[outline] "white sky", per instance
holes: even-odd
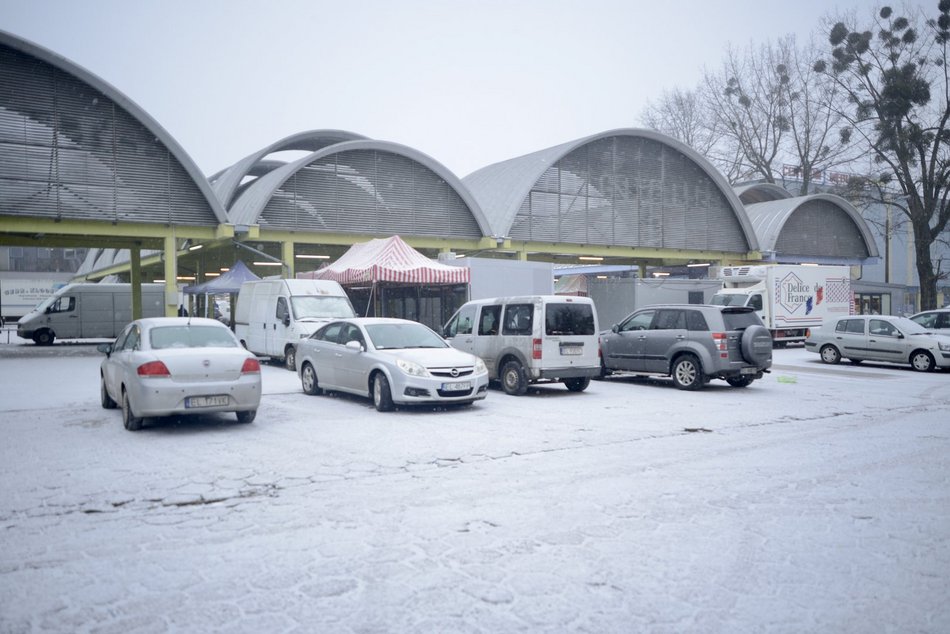
[[[109,82],[149,113],[183,146],[204,173],[210,175],[254,151],[288,135],[311,129],[334,128],[407,145],[432,156],[460,177],[486,165],[613,128],[638,127],[643,106],[667,89],[695,87],[704,66],[718,67],[727,44],[741,46],[793,34],[803,39],[816,32],[828,12],[857,10],[866,16],[876,4],[865,0],[616,0],[483,0],[476,2],[420,0],[389,1],[259,0],[0,0],[0,28],[57,52]],[[914,2],[935,16],[937,1]]]

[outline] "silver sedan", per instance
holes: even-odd
[[[470,404],[486,397],[489,380],[486,366],[478,357],[451,347],[438,335],[426,326],[409,320],[380,318],[352,318],[329,323],[298,344],[297,359],[298,371],[304,392],[314,395],[330,390],[372,397],[376,410],[389,411],[397,404],[446,403]]]
[[[820,354],[821,361],[831,364],[839,363],[843,357],[856,364],[862,361],[880,361],[910,365],[914,370],[925,371],[950,367],[950,337],[929,331],[913,321],[903,317],[868,315],[854,315],[826,320],[820,328],[811,330],[805,341],[806,350]]]
[[[261,374],[258,359],[242,347],[230,329],[214,319],[173,317],[140,319],[130,322],[113,343],[99,345],[99,350],[107,354],[101,365],[101,405],[109,410],[121,404],[124,427],[131,431],[140,430],[144,418],[181,414],[197,414],[213,412],[235,412],[240,423],[249,423],[255,418],[261,397]]]

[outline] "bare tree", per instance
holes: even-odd
[[[868,191],[904,214],[913,229],[916,265],[921,291],[921,308],[928,309],[936,306],[937,282],[947,274],[935,247],[945,240],[950,216],[950,82],[948,78],[948,44],[950,40],[950,0],[939,0],[937,19],[924,20],[919,10],[909,17],[896,16],[890,7],[882,7],[866,30],[847,25],[846,19],[836,22],[829,32],[830,57],[817,62],[813,67],[848,95],[847,106],[838,110],[849,122],[858,143],[872,156],[880,173],[866,180]]]

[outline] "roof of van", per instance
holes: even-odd
[[[539,300],[545,303],[557,302],[570,303],[593,303],[592,299],[584,296],[562,295],[526,295],[522,296],[513,296],[489,298],[474,300],[466,303],[471,304],[508,303],[532,303]]]

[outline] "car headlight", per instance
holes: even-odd
[[[950,344],[939,342],[938,341],[938,346],[940,351],[943,352],[950,352]]]
[[[477,358],[474,368],[474,373],[477,374],[487,373],[487,368],[485,364],[481,358]]]
[[[396,361],[398,367],[405,373],[411,376],[424,377],[428,377],[429,375],[428,371],[422,366],[414,362],[413,362],[400,359]]]

